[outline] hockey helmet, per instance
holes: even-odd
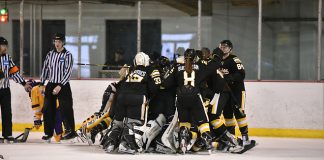
[[[150,59],[148,55],[143,52],[138,52],[135,56],[134,60],[132,61],[134,61],[134,65],[136,66],[140,66],[141,65],[146,67],[149,66],[150,62]]]
[[[37,85],[37,82],[35,80],[31,79],[30,79],[26,82],[28,83],[33,87]]]
[[[224,57],[224,53],[218,46],[217,48],[213,50],[213,54],[214,58],[215,56],[221,59],[222,59],[223,55]]]
[[[161,56],[158,58],[159,66],[163,68],[170,65],[170,61],[167,57],[163,56]]]
[[[3,37],[0,37],[0,45],[8,45],[8,41]]]
[[[190,59],[188,60],[193,61],[196,55],[196,51],[193,49],[187,49],[184,54],[184,58],[186,59]]]

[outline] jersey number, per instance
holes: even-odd
[[[237,69],[239,70],[244,69],[244,68],[243,64],[237,64]]]

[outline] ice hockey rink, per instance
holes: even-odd
[[[133,155],[125,154],[106,154],[98,145],[90,146],[85,143],[45,143],[40,140],[42,133],[40,132],[31,132],[26,143],[6,144],[0,144],[0,155],[2,155],[4,160],[55,160],[59,159],[82,160],[105,160],[103,159],[112,160],[131,160],[135,159],[144,160],[204,160],[246,160],[324,160],[324,139],[314,139],[292,138],[280,138],[258,137],[250,137],[256,140],[258,144],[257,146],[241,155],[237,154],[225,153],[218,152],[207,155],[189,154],[185,155],[179,154],[168,155],[162,154],[149,153]]]

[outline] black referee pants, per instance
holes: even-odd
[[[65,130],[70,131],[75,131],[75,123],[74,119],[73,102],[71,88],[70,89],[70,84],[68,83],[62,87],[58,95],[54,95],[52,94],[53,90],[58,84],[54,83],[48,83],[45,89],[44,112],[43,116],[44,118],[44,131],[45,135],[52,136],[53,136],[53,133],[56,121],[56,109],[57,111],[56,102],[57,98],[59,102],[59,107],[58,109],[61,115],[65,129]]]
[[[10,88],[3,88],[5,89],[0,89],[0,100],[2,124],[2,136],[5,137],[12,136],[12,119],[11,102],[11,95]]]

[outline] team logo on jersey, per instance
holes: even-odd
[[[9,61],[4,61],[3,64],[5,65],[9,65]]]
[[[228,69],[221,68],[220,71],[225,75],[229,74],[229,73]]]
[[[58,60],[61,62],[64,62],[65,61],[64,57],[62,57]]]
[[[234,63],[241,63],[240,59],[236,57],[232,59],[236,62]]]

